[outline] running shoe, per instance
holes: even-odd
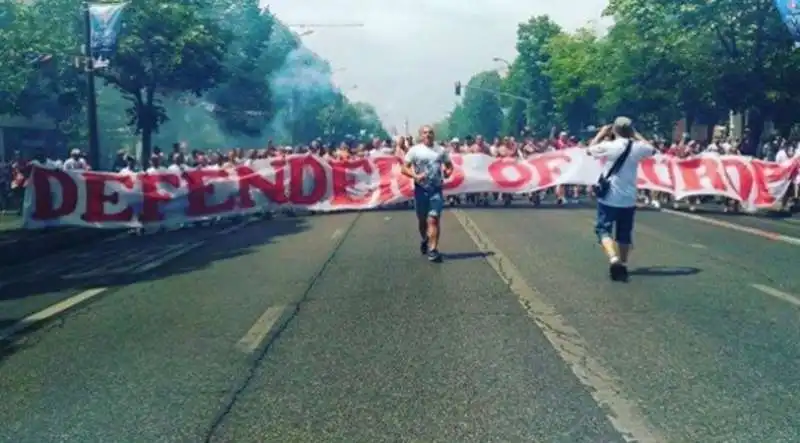
[[[438,263],[442,261],[442,256],[439,252],[438,250],[431,250],[428,254],[428,261]]]
[[[609,269],[609,275],[611,280],[614,281],[625,282],[628,278],[628,272],[627,267],[623,264],[619,262],[610,264]]]

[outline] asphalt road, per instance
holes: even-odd
[[[630,284],[611,283],[592,231],[592,209],[547,207],[449,210],[444,219],[443,264],[431,264],[419,256],[411,211],[386,211],[291,218],[108,241],[47,259],[36,266],[0,271],[0,312],[5,329],[49,306],[89,293],[83,304],[6,343],[0,362],[0,442],[91,442],[583,442],[660,441],[667,442],[800,442],[800,321],[800,247],[666,213],[642,211],[638,215]],[[800,237],[792,221],[768,221],[760,229],[786,222],[785,234]]]

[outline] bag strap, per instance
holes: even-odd
[[[625,149],[621,154],[614,162],[612,166],[609,170],[605,177],[606,180],[618,173],[619,170],[622,166],[628,157],[632,149],[633,139],[629,139]]]

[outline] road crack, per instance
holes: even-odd
[[[336,244],[327,258],[320,267],[313,275],[298,302],[294,304],[294,307],[277,328],[268,341],[256,355],[251,359],[244,375],[239,382],[235,384],[233,389],[229,389],[220,409],[212,421],[203,439],[207,443],[211,443],[219,430],[233,410],[234,406],[250,385],[255,378],[258,369],[269,353],[275,343],[293,320],[298,316],[302,308],[308,300],[310,294],[335,258],[343,243],[349,236],[362,215],[360,212],[338,239]]]

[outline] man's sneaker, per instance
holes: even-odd
[[[423,239],[420,243],[420,253],[423,255],[428,254],[428,241],[427,239]]]
[[[628,273],[627,268],[623,263],[618,262],[610,264],[609,269],[609,275],[612,281],[619,281],[623,282],[628,280]]]
[[[428,260],[432,262],[436,262],[437,263],[442,261],[442,256],[439,252],[438,250],[431,250],[428,254]]]

